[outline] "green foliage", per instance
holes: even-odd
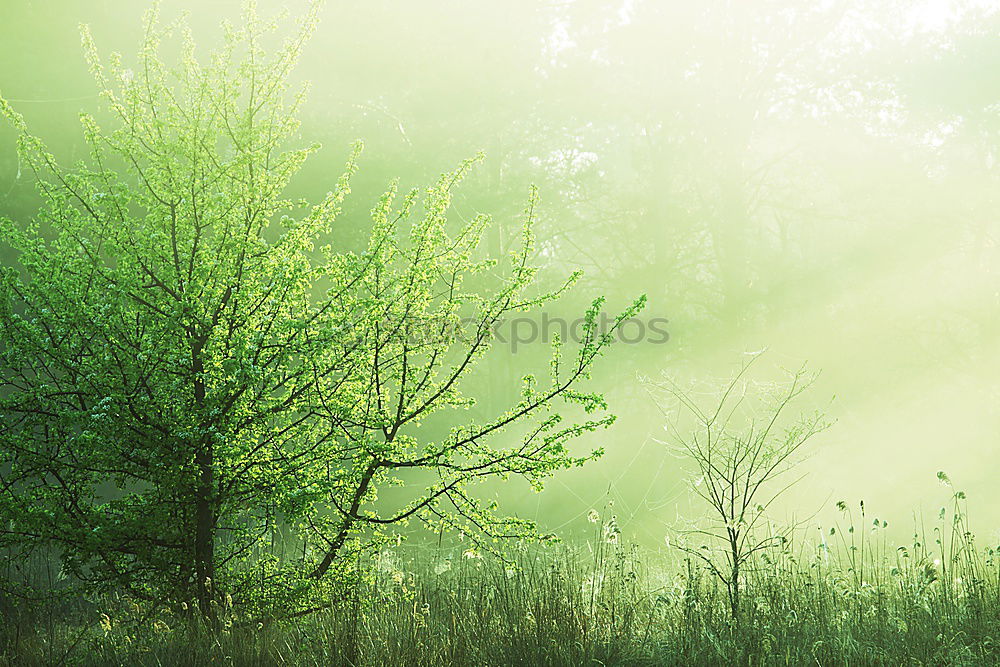
[[[413,520],[462,531],[489,551],[498,539],[533,537],[532,523],[498,514],[469,488],[478,481],[517,475],[539,489],[547,476],[597,456],[571,454],[567,441],[613,423],[600,395],[576,390],[621,323],[643,306],[638,300],[603,331],[598,326],[600,299],[586,314],[583,341],[570,360],[557,348],[548,381],[526,379],[522,396],[503,413],[478,421],[464,412],[472,400],[461,390],[490,345],[493,328],[511,313],[534,309],[558,298],[577,276],[555,291],[538,291],[531,261],[537,192],[531,191],[520,244],[504,261],[484,257],[478,246],[490,218],[478,215],[455,231],[448,218],[453,190],[479,158],[468,161],[427,189],[399,196],[394,182],[371,210],[371,239],[363,252],[350,252],[329,240],[361,151],[356,145],[335,188],[312,207],[283,198],[284,189],[316,147],[295,148],[303,91],[290,90],[288,76],[317,21],[315,3],[283,47],[270,54],[261,46],[276,26],[261,20],[250,2],[239,27],[227,27],[224,45],[201,60],[184,23],[162,28],[151,10],[136,65],[129,69],[116,54],[105,64],[85,30],[84,47],[111,119],[106,128],[91,115],[80,116],[90,158],[65,168],[5,101],[0,111],[19,133],[20,160],[34,172],[43,203],[32,223],[0,220],[0,242],[17,254],[17,266],[4,267],[0,284],[1,543],[16,558],[42,552],[59,558],[63,582],[152,601],[192,601],[211,620],[230,594],[248,616],[276,607],[291,613],[327,603],[364,553],[377,549],[394,526]],[[423,470],[431,481],[407,486],[408,501],[389,511],[376,502],[379,490]],[[181,31],[183,50],[176,68],[163,62],[158,46],[174,30]],[[443,435],[421,427],[428,418],[445,410],[452,429]],[[554,408],[563,401],[581,416],[566,422]],[[296,556],[280,555],[274,544],[293,545]]]

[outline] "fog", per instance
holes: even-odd
[[[752,351],[767,350],[755,367],[755,377],[768,381],[804,364],[822,374],[798,407],[825,410],[835,424],[810,443],[804,479],[786,498],[776,516],[822,522],[834,519],[836,500],[860,501],[906,536],[915,511],[933,515],[949,494],[934,477],[940,469],[968,493],[973,524],[988,542],[999,538],[995,480],[1000,412],[1000,255],[999,242],[1000,12],[993,2],[795,2],[634,0],[330,2],[296,76],[312,84],[301,131],[303,142],[320,141],[324,148],[295,182],[293,196],[317,199],[334,184],[354,139],[367,145],[336,241],[352,248],[366,235],[369,208],[390,178],[420,187],[482,149],[487,159],[457,193],[456,215],[493,214],[490,251],[505,252],[531,183],[538,184],[543,202],[538,234],[543,280],[554,284],[579,267],[586,273],[571,295],[546,315],[571,321],[599,294],[618,310],[642,293],[650,298],[641,323],[665,318],[668,335],[619,344],[599,365],[591,386],[605,389],[617,424],[577,445],[606,449],[602,460],[554,479],[537,495],[514,483],[490,487],[512,509],[567,537],[588,529],[585,514],[593,508],[615,513],[626,537],[657,546],[679,517],[694,514],[681,465],[664,444],[667,419],[642,380],[666,375],[680,382],[726,379]],[[89,23],[101,52],[135,53],[145,3],[128,0],[4,2],[0,10],[0,90],[66,162],[83,157],[77,113],[99,107],[79,42],[78,23]],[[549,346],[534,338],[519,345],[497,343],[471,391],[486,405],[507,404],[524,372],[544,372]],[[17,162],[13,130],[0,128],[0,215],[25,220],[37,204],[30,178]],[[218,21],[239,18],[239,1],[163,0],[165,21],[190,11],[196,39],[206,48],[219,38]],[[278,0],[260,0],[262,13],[278,13]],[[305,3],[289,2],[292,17]]]

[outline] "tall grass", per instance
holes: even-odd
[[[694,665],[704,664],[809,665],[1000,664],[1000,569],[995,548],[978,548],[967,524],[964,494],[958,493],[928,529],[920,527],[906,546],[891,545],[884,521],[869,516],[861,503],[853,508],[841,502],[842,520],[757,558],[745,575],[745,596],[738,618],[733,620],[724,587],[694,560],[656,561],[636,547],[623,544],[614,521],[594,523],[594,535],[585,549],[538,547],[516,551],[508,562],[483,559],[470,549],[412,554],[405,548],[385,551],[370,560],[367,578],[355,586],[355,594],[322,612],[287,622],[209,632],[185,622],[176,610],[142,608],[108,599],[55,614],[7,607],[0,664],[173,665]],[[226,608],[225,617],[239,621],[239,609]]]

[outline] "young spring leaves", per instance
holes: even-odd
[[[519,398],[490,419],[471,420],[462,390],[489,348],[495,326],[512,313],[535,309],[557,299],[576,277],[552,292],[534,293],[533,230],[537,193],[531,192],[520,245],[503,263],[485,256],[478,246],[490,219],[480,215],[453,232],[448,217],[453,189],[477,160],[468,161],[423,192],[411,191],[400,199],[393,183],[371,211],[370,239],[365,252],[349,252],[328,243],[361,148],[355,146],[342,177],[319,204],[303,208],[282,197],[286,186],[315,147],[291,148],[304,95],[289,91],[288,75],[318,18],[315,5],[283,48],[269,55],[259,44],[275,26],[262,22],[249,4],[239,28],[227,28],[224,45],[202,62],[184,26],[181,63],[172,69],[159,57],[160,29],[155,10],[148,15],[143,46],[133,70],[114,56],[105,67],[85,32],[86,52],[111,118],[107,129],[92,116],[81,116],[90,158],[70,168],[63,167],[10,106],[0,100],[0,112],[18,130],[21,159],[35,174],[43,204],[32,222],[0,221],[0,242],[16,253],[17,267],[4,267],[0,284],[0,394],[3,543],[16,556],[40,549],[61,558],[68,580],[153,600],[193,600],[211,620],[221,595],[232,593],[247,610],[310,608],[354,567],[356,554],[376,547],[387,527],[413,520],[463,531],[489,549],[495,539],[534,535],[531,523],[502,516],[470,489],[478,481],[519,475],[538,488],[547,476],[596,455],[573,456],[568,441],[613,422],[600,395],[577,390],[622,323],[643,307],[641,299],[601,330],[599,299],[586,314],[582,343],[568,359],[557,344],[548,382],[527,379]],[[378,502],[378,489],[403,484],[408,499],[388,509]],[[426,427],[428,417],[447,410],[454,425],[448,433]],[[578,418],[567,421],[554,410],[559,402],[574,408]],[[422,483],[406,483],[422,471]]]

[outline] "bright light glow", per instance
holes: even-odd
[[[952,0],[926,0],[925,2],[917,3],[911,14],[912,27],[918,31],[940,32],[947,29],[958,17]]]

